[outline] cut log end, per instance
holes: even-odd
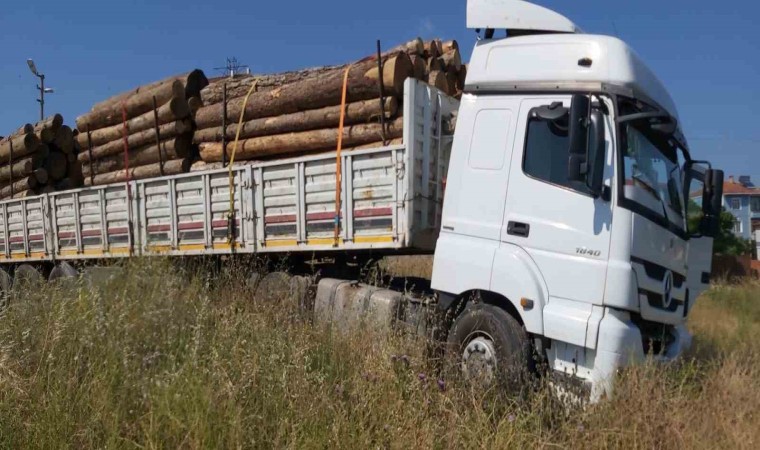
[[[449,85],[445,73],[441,71],[437,70],[430,72],[428,79],[428,84],[442,91],[443,92],[448,93]]]
[[[413,67],[411,59],[406,53],[400,53],[395,56],[386,60],[383,66],[382,83],[387,94],[395,94],[399,96],[403,94],[403,85],[405,80],[413,75]],[[378,70],[375,66],[367,72],[365,76],[374,80],[378,80]]]
[[[443,52],[444,53],[456,50],[458,53],[459,49],[460,51],[458,42],[455,40],[451,40],[447,41],[443,41],[441,44],[441,48]]]
[[[424,58],[415,54],[411,59],[413,70],[413,78],[420,80],[426,80],[427,64]]]

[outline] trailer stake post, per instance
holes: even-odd
[[[95,175],[93,166],[92,143],[91,133],[89,125],[87,127],[87,134],[88,154],[88,158],[89,156],[88,162],[90,169],[90,177],[91,185],[95,186],[94,185],[94,177]]]
[[[378,83],[379,87],[380,116],[381,132],[381,137],[383,145],[387,145],[388,141],[386,137],[386,132],[385,111],[384,107],[385,99],[385,95],[383,83],[383,63],[381,53],[381,41],[378,39],[376,42],[376,46],[378,70],[378,75],[380,82]]]
[[[227,144],[226,131],[228,119],[227,112],[227,105],[228,101],[227,96],[227,84],[226,81],[223,85],[223,102],[222,125],[222,167],[227,167]]]
[[[159,167],[161,176],[164,176],[164,168],[165,156],[162,151],[162,147],[161,143],[158,117],[157,106],[157,101],[154,95],[152,99],[153,103],[153,107],[154,125],[156,144],[158,149],[159,163]]]

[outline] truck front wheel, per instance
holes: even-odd
[[[504,384],[511,390],[521,388],[534,367],[530,342],[527,334],[524,329],[510,314],[494,305],[479,303],[468,305],[455,321],[450,329],[447,341],[450,359],[455,369],[459,369],[467,380],[481,385]]]

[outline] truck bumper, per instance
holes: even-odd
[[[580,347],[570,344],[554,341],[548,353],[550,365],[556,371],[573,376],[582,380],[590,390],[590,400],[595,403],[606,396],[612,396],[615,378],[620,369],[642,362],[648,357],[644,351],[645,338],[640,328],[632,320],[628,312],[605,307],[605,314],[599,324],[598,339],[594,349]],[[667,362],[677,359],[691,345],[691,337],[683,324],[670,329],[672,338],[659,354],[650,357],[659,362]]]

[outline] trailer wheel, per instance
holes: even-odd
[[[283,295],[287,296],[290,292],[290,281],[292,277],[288,273],[282,272],[272,272],[262,277],[257,284],[254,293],[255,300],[263,300],[280,299]]]
[[[489,386],[495,384],[504,384],[509,391],[515,392],[523,387],[529,374],[533,370],[532,355],[529,338],[523,327],[508,313],[494,305],[478,303],[468,305],[455,321],[450,329],[447,341],[452,368],[460,371],[467,380],[482,386]]]
[[[4,311],[10,303],[10,296],[12,285],[12,281],[11,277],[5,269],[0,269],[0,312]]]
[[[43,277],[39,270],[29,264],[21,264],[15,269],[12,286],[13,288],[13,292],[17,294],[34,285],[43,281]]]
[[[77,277],[79,273],[72,265],[65,261],[61,262],[52,269],[48,278],[49,282],[54,282],[60,280],[64,280],[73,279]]]

